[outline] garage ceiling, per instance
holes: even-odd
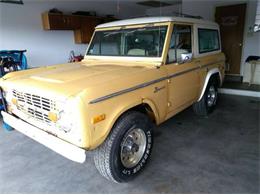
[[[130,4],[135,4],[139,6],[152,7],[169,6],[179,4],[183,3],[182,2],[182,0],[73,0],[75,3],[80,2],[86,2],[91,3],[98,2],[102,2],[106,3],[111,2],[116,2],[122,5],[132,3]],[[73,1],[72,0],[37,0],[37,2],[68,2],[72,2]],[[36,2],[35,0],[23,0],[23,2]],[[8,0],[4,0],[6,1]]]
[[[147,15],[147,10],[159,7],[166,7],[171,6],[178,5],[182,4],[182,0],[23,0],[24,4],[35,3],[48,3],[53,5],[53,8],[58,8],[65,12],[78,11],[79,3],[81,11],[95,11],[99,14],[108,15],[114,15],[119,18],[123,19],[125,18],[129,18],[129,14],[133,17],[139,17]],[[64,4],[61,6],[62,2]]]
[[[23,4],[23,1],[21,0],[0,0],[0,3],[8,3],[19,4]]]
[[[181,3],[181,0],[180,2],[178,1],[174,2],[166,1],[158,1],[150,0],[146,0],[144,1],[140,1],[136,2],[136,4],[145,6],[154,7],[163,7],[170,6],[172,5]]]

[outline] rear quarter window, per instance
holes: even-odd
[[[199,49],[199,53],[205,53],[220,50],[219,35],[218,30],[212,29],[205,29],[199,28],[198,31]]]

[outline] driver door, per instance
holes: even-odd
[[[169,79],[168,80],[168,113],[169,117],[178,112],[191,105],[198,97],[199,87],[199,65],[195,63],[192,59],[193,47],[192,27],[191,25],[176,24],[174,27],[171,39],[166,65],[165,65]]]

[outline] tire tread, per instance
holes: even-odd
[[[136,114],[143,114],[135,111],[130,111],[128,112],[127,112],[118,119],[109,135],[102,145],[97,148],[95,152],[94,158],[94,162],[96,167],[102,176],[103,176],[107,179],[117,183],[120,183],[120,181],[119,181],[113,176],[112,171],[110,164],[110,155],[112,151],[112,145],[115,139],[117,134],[119,133],[120,129],[118,126],[118,124],[124,123],[125,121],[130,120],[129,116],[136,116]]]

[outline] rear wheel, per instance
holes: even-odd
[[[209,82],[206,89],[204,94],[200,101],[195,103],[193,106],[193,109],[196,114],[202,116],[206,116],[213,111],[217,103],[218,97],[218,91],[217,87],[218,85],[217,80],[213,77],[212,77]]]
[[[152,129],[153,125],[149,118],[145,115],[138,112],[132,111],[123,115],[118,121],[113,128],[110,134],[104,143],[97,149],[95,153],[94,160],[96,166],[100,173],[106,178],[115,182],[124,182],[128,181],[132,179],[140,173],[144,168],[150,156],[153,142],[152,135]]]

